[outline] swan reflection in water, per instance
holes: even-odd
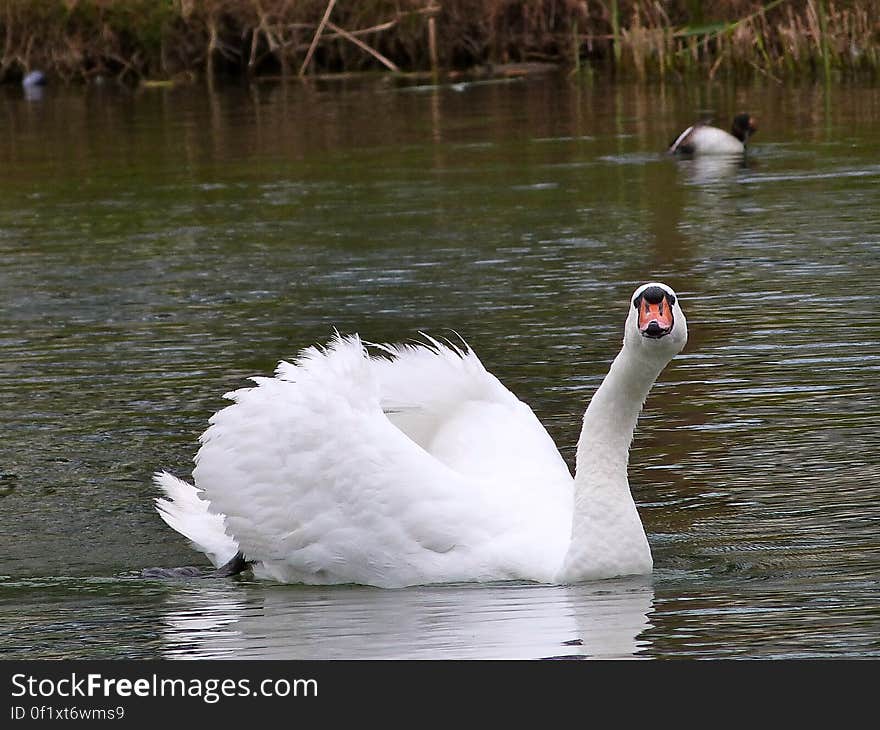
[[[182,659],[528,659],[559,657],[617,659],[635,657],[649,645],[645,636],[655,596],[648,578],[641,577],[563,586],[528,584],[451,585],[392,590],[363,587],[311,587],[239,583],[186,586],[170,595],[161,626],[165,658]]]

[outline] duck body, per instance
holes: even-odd
[[[735,116],[730,133],[722,129],[703,123],[698,123],[688,128],[675,139],[668,149],[669,154],[696,155],[743,155],[746,151],[749,138],[757,131],[757,126],[753,117],[746,113]]]
[[[579,445],[575,478],[533,411],[487,371],[472,350],[429,339],[421,345],[380,346],[372,356],[357,336],[336,336],[326,348],[307,348],[294,362],[281,362],[273,378],[254,378],[255,386],[226,394],[234,403],[215,414],[202,438],[191,485],[163,471],[155,477],[166,496],[156,501],[161,516],[219,566],[243,555],[258,577],[291,583],[324,584],[353,583],[390,587],[435,583],[529,580],[548,584],[651,572],[650,548],[626,479],[627,455],[641,404],[661,369],[684,344],[687,325],[673,294],[664,284],[641,287],[653,301],[654,324],[645,323],[641,310],[629,313],[624,346],[588,408]]]

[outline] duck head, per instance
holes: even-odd
[[[757,124],[755,119],[749,113],[742,113],[734,117],[732,127],[732,134],[745,144],[748,140],[757,130]]]

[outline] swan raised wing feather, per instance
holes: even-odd
[[[492,477],[500,481],[526,473],[541,473],[563,481],[570,480],[570,473],[555,444],[530,407],[519,399],[485,368],[472,350],[444,344],[424,334],[427,344],[377,346],[390,358],[373,358],[371,364],[379,384],[382,407],[391,422],[427,451],[455,470],[466,475]]]
[[[275,378],[256,378],[256,386],[227,394],[235,403],[214,415],[203,438],[194,475],[212,512],[224,514],[227,528],[246,556],[257,555],[271,578],[314,583],[354,582],[388,586],[473,579],[472,575],[515,578],[537,570],[535,563],[545,560],[548,573],[564,551],[570,521],[571,476],[534,414],[482,368],[477,359],[444,347],[397,349],[390,359],[368,357],[358,337],[336,338],[326,349],[308,348],[296,362],[280,364]],[[555,455],[559,482],[542,489],[517,471],[520,463],[506,464],[496,428],[519,435],[519,444],[536,443],[537,462],[548,461],[548,441]],[[523,546],[546,540],[546,521],[533,522],[536,510],[543,514],[556,507],[560,539],[547,541],[549,554],[541,556]],[[476,447],[495,460],[496,473],[476,473],[466,456]],[[467,422],[466,444],[455,436]],[[393,423],[408,418],[411,429]],[[425,396],[417,403],[418,387]],[[554,487],[557,499],[546,493]]]

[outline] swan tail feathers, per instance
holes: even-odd
[[[224,516],[209,511],[209,502],[200,498],[200,490],[167,472],[162,471],[154,474],[154,482],[166,495],[155,500],[156,509],[161,517],[169,526],[189,539],[195,548],[206,554],[216,568],[229,562],[238,552],[238,543],[226,533]]]

